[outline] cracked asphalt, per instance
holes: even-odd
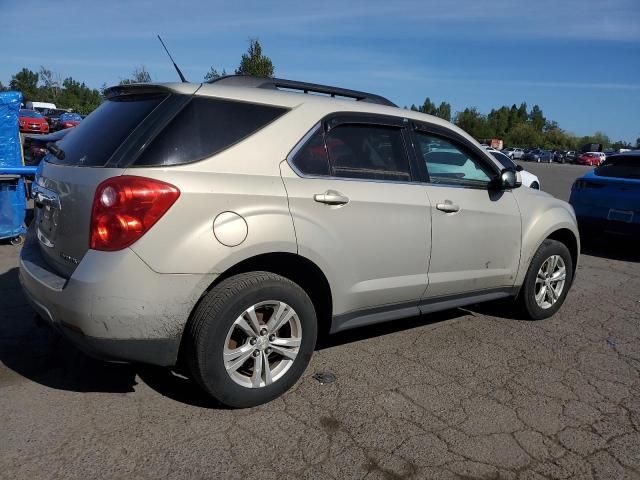
[[[608,237],[585,246],[574,285],[561,311],[551,319],[535,322],[518,319],[508,304],[486,304],[348,332],[327,340],[318,348],[306,373],[290,393],[271,403],[251,410],[225,410],[211,404],[190,381],[162,369],[101,363],[84,356],[45,326],[37,324],[19,289],[16,266],[18,249],[5,243],[0,248],[0,479],[173,478],[345,479],[494,478],[516,479],[571,478],[640,479],[640,253],[636,247]],[[579,166],[523,164],[540,177],[544,189],[567,200],[572,181],[586,170]],[[336,374],[336,382],[322,385],[311,377],[320,371]]]

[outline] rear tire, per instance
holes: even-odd
[[[310,298],[301,287],[284,277],[268,272],[248,272],[231,277],[223,281],[208,292],[196,309],[186,332],[186,351],[188,366],[193,377],[209,395],[224,405],[235,408],[246,408],[269,402],[286,392],[300,377],[308,365],[316,344],[317,330],[316,312]],[[289,319],[279,326],[276,318]]]
[[[562,243],[556,240],[546,239],[538,249],[531,262],[519,295],[519,301],[526,316],[534,321],[550,317],[556,313],[562,305],[573,280],[573,265],[571,255],[567,247]]]

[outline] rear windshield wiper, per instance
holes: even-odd
[[[48,142],[46,145],[46,149],[51,153],[57,158],[60,160],[64,160],[65,156],[65,152],[59,147],[57,146],[55,142]]]

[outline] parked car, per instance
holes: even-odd
[[[50,142],[56,142],[64,137],[70,130],[67,129],[43,135],[25,135],[23,142],[23,153],[25,164],[29,166],[38,165],[44,156],[49,153],[45,145]]]
[[[576,151],[568,151],[566,152],[565,153],[565,159],[567,162],[574,163],[576,162]]]
[[[570,202],[575,211],[580,229],[585,232],[588,237],[603,231],[613,233],[639,237],[640,233],[640,151],[634,151],[611,156],[601,165],[587,173],[575,181],[572,188]]]
[[[552,156],[553,162],[561,163],[565,163],[565,152],[558,150],[552,152],[553,158]]]
[[[537,176],[523,169],[523,167],[514,163],[508,156],[500,152],[495,151],[491,153],[498,162],[505,168],[518,171],[522,180],[522,185],[531,188],[536,189],[540,189],[540,182]]]
[[[523,155],[522,160],[527,161],[543,162],[547,162],[552,163],[553,154],[548,151],[540,149],[533,149]]]
[[[18,118],[19,122],[19,128],[20,132],[26,132],[49,133],[49,128],[47,122],[41,114],[34,110],[24,109],[20,109]]]
[[[559,310],[572,283],[580,248],[577,225],[570,205],[541,191],[520,187],[515,170],[504,168],[470,136],[443,119],[401,109],[378,95],[282,79],[229,75],[210,83],[123,85],[106,90],[103,104],[57,144],[56,151],[43,159],[34,185],[35,217],[19,258],[21,285],[36,312],[84,350],[105,359],[173,366],[193,378],[207,393],[229,407],[247,407],[270,401],[287,391],[303,373],[314,350],[318,331],[335,332],[499,298],[515,298],[529,319],[547,318]]]
[[[524,154],[524,150],[520,148],[512,147],[508,147],[501,151],[512,159],[521,159]]]
[[[600,152],[586,152],[577,157],[577,163],[582,165],[593,166],[597,166],[604,162],[605,158],[604,153]]]
[[[57,125],[57,129],[64,129],[76,127],[82,121],[82,117],[77,113],[62,113],[58,118]]]
[[[47,121],[50,131],[54,131],[58,129],[58,125],[57,125],[59,117],[62,113],[67,113],[66,110],[49,108],[50,109],[45,109],[41,112]]]

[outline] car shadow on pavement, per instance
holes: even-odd
[[[330,335],[324,334],[319,337],[317,343],[316,350],[321,350],[351,343],[367,339],[373,338],[411,329],[435,324],[467,315],[467,312],[460,309],[451,309],[448,310],[402,319],[393,320],[377,324],[352,329]]]
[[[139,380],[162,395],[182,403],[208,408],[224,408],[211,400],[193,380],[176,375],[166,368],[142,365],[110,363],[94,359],[79,350],[43,320],[38,319],[23,295],[18,280],[18,268],[0,274],[0,388],[6,385],[14,385],[25,379],[53,389],[78,392],[126,393],[135,391]]]
[[[613,235],[605,236],[599,236],[587,237],[583,235],[581,238],[581,254],[599,257],[609,259],[636,263],[640,262],[640,249],[636,238],[619,237]]]

